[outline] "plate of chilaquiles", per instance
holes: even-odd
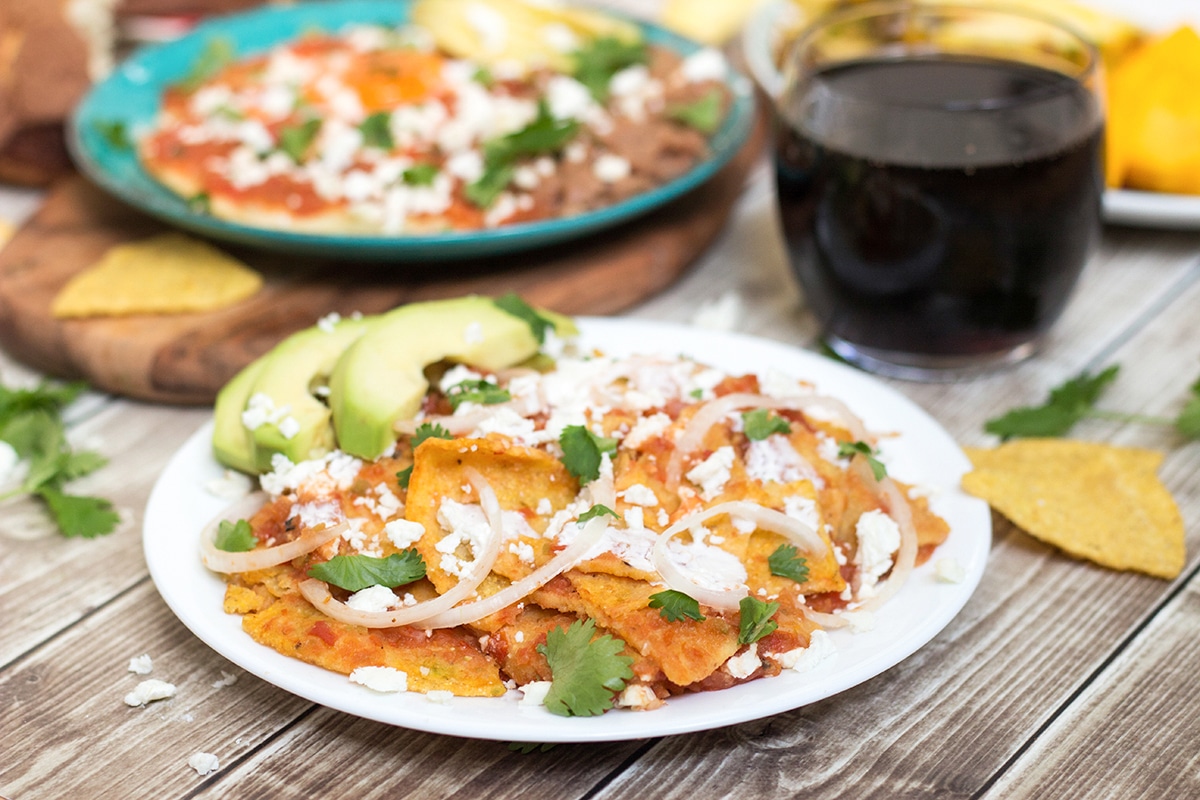
[[[754,337],[637,320],[571,319],[530,307],[513,296],[473,296],[408,305],[377,316],[323,319],[243,369],[218,396],[214,417],[174,456],[152,493],[145,518],[144,547],[153,580],[171,609],[198,637],[242,668],[301,697],[365,718],[450,735],[528,742],[608,741],[710,729],[795,709],[862,683],[903,661],[943,629],[964,606],[982,575],[992,537],[988,508],[957,488],[968,461],[948,433],[909,400],[873,379],[823,357]]]
[[[703,184],[728,162],[748,136],[754,114],[753,86],[720,54],[652,24],[578,7],[532,5],[518,0],[351,0],[272,7],[208,20],[178,40],[137,51],[82,100],[69,125],[69,142],[80,169],[104,189],[163,220],[212,237],[277,250],[368,259],[439,259],[491,255],[573,239],[647,213]]]

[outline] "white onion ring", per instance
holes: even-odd
[[[738,610],[740,600],[749,594],[746,586],[725,590],[714,590],[697,585],[670,557],[666,546],[671,538],[723,513],[752,521],[760,528],[781,534],[801,549],[814,554],[829,550],[830,545],[809,526],[781,512],[746,501],[731,501],[718,504],[684,518],[664,531],[656,542],[652,557],[656,568],[670,588],[688,595],[705,605],[724,611]]]
[[[804,411],[813,408],[825,408],[834,412],[855,440],[870,441],[870,436],[861,420],[840,400],[822,395],[810,394],[792,398],[775,398],[760,394],[744,393],[735,393],[720,397],[703,405],[691,419],[678,436],[668,464],[667,477],[668,486],[677,486],[683,474],[683,459],[699,448],[708,430],[731,412],[743,408],[762,408],[780,410]]]
[[[492,532],[481,553],[477,555],[467,576],[462,577],[453,588],[433,599],[402,608],[384,611],[363,611],[354,609],[333,598],[326,583],[315,579],[308,579],[299,584],[299,590],[319,611],[338,621],[370,628],[388,628],[419,623],[437,614],[447,611],[474,592],[490,572],[499,554],[503,537],[500,506],[494,490],[476,470],[468,468],[463,472],[479,495],[482,508]]]
[[[279,545],[242,552],[231,552],[218,549],[213,542],[221,522],[247,519],[265,505],[267,496],[262,492],[256,492],[227,508],[203,529],[200,539],[201,560],[205,567],[213,571],[225,574],[233,574],[262,569],[282,564],[313,551],[335,538],[349,527],[344,521],[336,525],[305,529],[301,535],[293,540]]]
[[[423,625],[429,628],[447,628],[470,623],[518,602],[563,572],[575,566],[603,536],[608,526],[602,518],[598,517],[587,521],[572,543],[546,563],[528,575],[493,595],[475,602],[456,607],[423,620]]]

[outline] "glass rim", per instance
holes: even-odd
[[[999,2],[914,2],[910,0],[869,0],[853,6],[830,12],[814,19],[805,27],[787,49],[784,65],[785,94],[795,83],[799,70],[799,55],[822,33],[837,25],[860,22],[870,19],[905,14],[920,14],[949,16],[962,13],[983,13],[1022,19],[1043,24],[1072,38],[1084,56],[1084,61],[1075,72],[1058,72],[1076,83],[1086,84],[1100,76],[1102,61],[1098,47],[1084,34],[1070,22],[1035,9]],[[852,58],[831,60],[831,64],[850,62]],[[987,110],[986,106],[971,106],[968,110]],[[968,51],[942,50],[947,52],[971,55]]]

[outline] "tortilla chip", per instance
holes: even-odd
[[[178,233],[166,233],[138,241],[116,246],[108,250],[99,262],[74,276],[55,298],[52,308],[54,316],[61,318],[202,312],[230,306],[253,295],[262,287],[263,279],[258,273],[207,243]]]
[[[1029,534],[1068,553],[1113,569],[1138,571],[1158,577],[1172,579],[1180,573],[1185,562],[1184,523],[1172,497],[1155,475],[1163,455],[1149,450],[1062,439],[1020,439],[993,449],[967,449],[975,470],[963,476],[962,486],[968,493],[981,498]]]

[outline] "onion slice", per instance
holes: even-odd
[[[465,469],[464,473],[478,494],[483,511],[492,531],[481,553],[474,559],[469,574],[461,578],[455,586],[433,599],[402,608],[384,611],[363,611],[354,609],[333,598],[326,583],[315,579],[308,579],[299,584],[300,593],[321,612],[338,621],[370,628],[387,628],[420,623],[433,616],[449,610],[473,593],[490,572],[500,552],[503,535],[501,524],[501,509],[494,490],[475,469]]]
[[[778,410],[804,411],[816,408],[822,408],[833,412],[856,440],[869,441],[870,437],[862,421],[840,400],[814,393],[790,398],[777,398],[759,394],[745,393],[735,393],[720,397],[703,405],[680,433],[668,463],[667,480],[669,486],[677,486],[683,473],[683,460],[700,446],[709,429],[732,411],[745,408],[764,408]]]
[[[501,610],[518,602],[560,574],[575,566],[603,536],[608,526],[603,518],[597,517],[588,521],[572,543],[546,563],[528,575],[493,595],[478,601],[459,606],[424,620],[423,624],[429,628],[440,628],[453,627],[476,621],[483,617]]]
[[[315,550],[338,536],[349,527],[344,521],[336,525],[305,529],[298,538],[280,545],[241,552],[231,552],[218,549],[215,545],[215,538],[221,522],[247,519],[265,505],[268,496],[261,492],[256,492],[227,508],[204,528],[201,534],[200,546],[202,563],[209,569],[224,574],[233,574],[261,569],[285,563]]]
[[[653,559],[656,569],[670,588],[687,594],[703,604],[724,611],[737,610],[741,600],[749,592],[745,585],[725,590],[712,589],[696,584],[670,556],[667,543],[674,537],[718,515],[725,514],[754,522],[758,528],[781,534],[802,550],[814,554],[828,551],[831,546],[806,524],[775,510],[747,501],[731,501],[715,505],[684,518],[663,532],[655,544]]]

